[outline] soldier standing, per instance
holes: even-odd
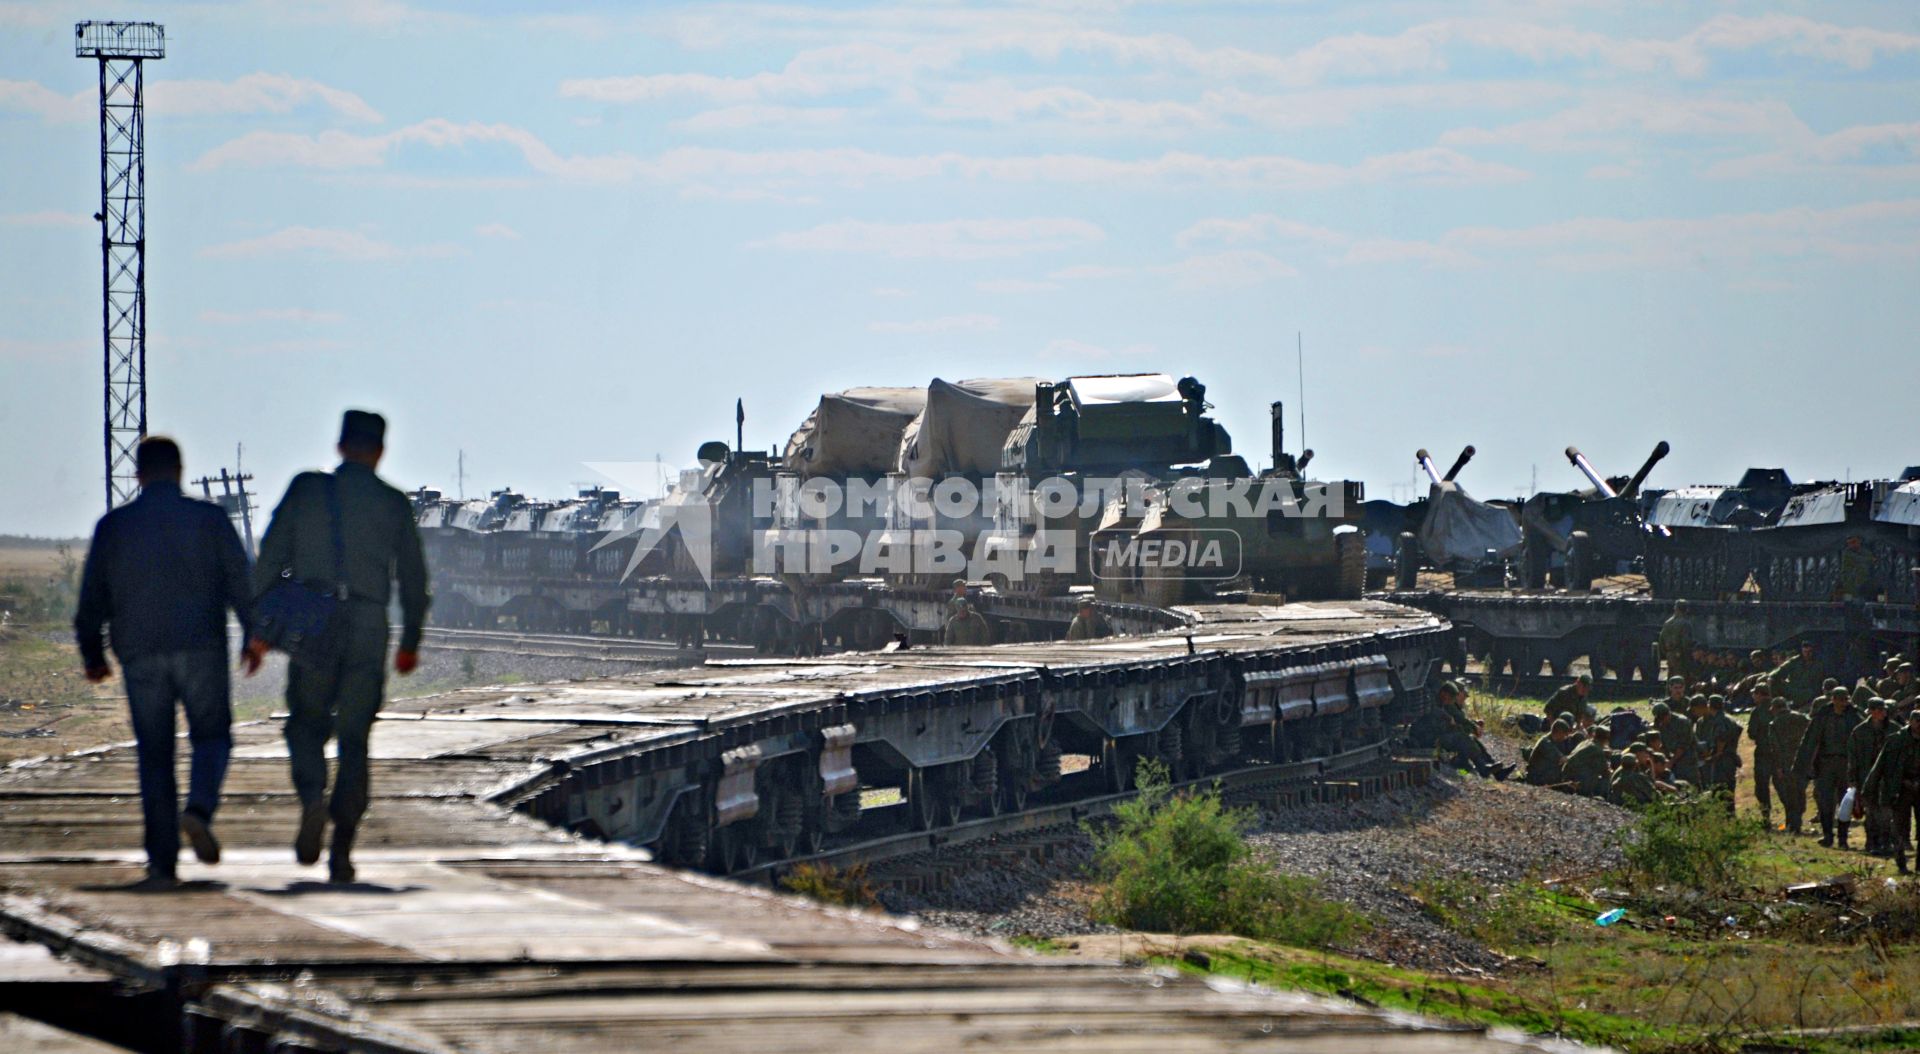
[[[1876,583],[1876,573],[1872,557],[1863,547],[1861,535],[1852,534],[1847,537],[1840,555],[1836,593],[1836,599],[1861,602],[1870,601],[1879,595],[1880,589]]]
[[[1753,708],[1748,718],[1746,733],[1753,744],[1754,758],[1753,780],[1755,796],[1764,825],[1771,831],[1771,791],[1776,759],[1772,752],[1770,726],[1775,706],[1770,687],[1763,681],[1752,687]]]
[[[1695,733],[1700,755],[1699,767],[1703,786],[1706,790],[1725,792],[1728,808],[1732,809],[1737,775],[1741,762],[1738,752],[1741,731],[1737,723],[1724,713],[1725,699],[1717,694],[1698,701],[1696,708]]]
[[[1787,832],[1794,834],[1801,833],[1804,818],[1807,778],[1798,767],[1799,751],[1810,721],[1803,705],[1790,706],[1778,701],[1769,724],[1770,745],[1769,752],[1774,764],[1775,789],[1783,810]]]
[[[344,592],[331,631],[338,645],[319,663],[295,661],[288,668],[286,728],[293,782],[302,807],[295,849],[300,864],[317,863],[328,819],[334,824],[329,864],[332,882],[353,882],[355,873],[350,854],[369,799],[368,738],[384,696],[389,601],[394,583],[398,583],[402,629],[392,668],[403,676],[415,670],[429,596],[424,556],[408,497],[374,474],[384,452],[385,418],[367,411],[349,410],[344,414],[337,451],[343,461],[333,473],[305,472],[295,477],[275,511],[261,542],[254,577],[255,596],[266,593],[282,576]],[[326,742],[337,739],[338,763],[331,799],[327,798]],[[342,551],[336,557],[334,518]],[[254,641],[254,651],[265,652],[265,642]],[[345,582],[336,581],[336,560]]]
[[[1844,791],[1848,762],[1848,742],[1856,722],[1850,710],[1851,698],[1844,688],[1837,688],[1828,696],[1831,705],[1814,714],[1802,740],[1796,760],[1796,770],[1813,781],[1816,807],[1822,833],[1820,844],[1830,848],[1834,843],[1837,804]]]
[[[946,623],[943,643],[950,646],[981,646],[992,643],[991,629],[983,617],[973,609],[971,601],[963,597],[954,600],[955,613]]]
[[[1848,751],[1849,755],[1848,784],[1855,792],[1854,812],[1865,820],[1865,852],[1871,855],[1886,855],[1891,811],[1872,804],[1860,789],[1893,730],[1889,724],[1887,705],[1884,699],[1873,697],[1866,704],[1867,720],[1860,722],[1851,733]],[[1847,847],[1847,823],[1853,816],[1840,816],[1840,846]]]
[[[1078,610],[1069,627],[1066,636],[1067,640],[1084,640],[1110,637],[1113,633],[1111,625],[1096,609],[1094,602],[1090,599],[1082,599],[1078,606]]]
[[[1907,727],[1889,737],[1860,791],[1872,803],[1888,810],[1893,822],[1893,851],[1898,871],[1903,874],[1908,873],[1906,828],[1914,813],[1920,810],[1920,707],[1909,713]]]
[[[1688,616],[1689,602],[1683,599],[1675,601],[1672,615],[1663,625],[1659,632],[1657,640],[1660,657],[1666,661],[1668,672],[1683,679],[1683,684],[1691,685],[1696,672],[1693,657],[1695,646],[1692,625]]]
[[[1783,694],[1790,703],[1801,704],[1812,702],[1820,691],[1827,674],[1824,664],[1819,661],[1812,641],[1804,640],[1800,642],[1798,655],[1785,661],[1773,672],[1772,683],[1777,694]]]

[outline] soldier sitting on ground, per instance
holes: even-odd
[[[1649,747],[1643,743],[1635,743],[1628,753],[1628,760],[1613,775],[1610,788],[1611,796],[1616,803],[1630,806],[1647,804],[1659,797],[1660,793],[1650,773],[1651,764]]]
[[[1546,719],[1550,722],[1560,717],[1576,714],[1587,707],[1592,685],[1591,675],[1581,674],[1575,681],[1557,690],[1546,702],[1543,708]]]
[[[1504,780],[1513,772],[1514,766],[1497,764],[1479,737],[1483,729],[1481,723],[1468,716],[1464,708],[1465,691],[1456,681],[1446,681],[1439,687],[1437,709],[1442,723],[1435,741],[1441,757],[1453,759],[1456,764],[1470,769],[1483,777]]]
[[[1546,733],[1539,737],[1529,750],[1526,757],[1526,781],[1533,785],[1547,787],[1563,783],[1566,757],[1562,745],[1575,737],[1572,722],[1563,717],[1555,720]]]
[[[1610,770],[1610,751],[1607,745],[1607,730],[1602,726],[1595,725],[1588,730],[1588,738],[1568,755],[1564,769],[1565,780],[1572,784],[1573,792],[1592,797],[1605,797],[1609,788]]]

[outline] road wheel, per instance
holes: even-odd
[[[1336,574],[1333,599],[1359,599],[1364,596],[1366,585],[1366,553],[1364,537],[1358,530],[1344,530],[1334,535]]]

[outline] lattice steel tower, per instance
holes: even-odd
[[[165,57],[164,27],[156,23],[88,22],[76,25],[76,57],[98,59],[100,92],[101,206],[96,218],[102,225],[104,385],[104,429],[107,508],[131,499],[138,490],[134,467],[134,448],[146,432],[146,332],[144,266],[145,243],[143,61]]]

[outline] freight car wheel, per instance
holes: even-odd
[[[917,831],[931,830],[937,824],[937,816],[927,771],[918,767],[910,769],[904,790],[910,829]]]
[[[1105,787],[1111,793],[1120,793],[1131,789],[1134,783],[1135,751],[1125,737],[1106,739],[1101,764]]]

